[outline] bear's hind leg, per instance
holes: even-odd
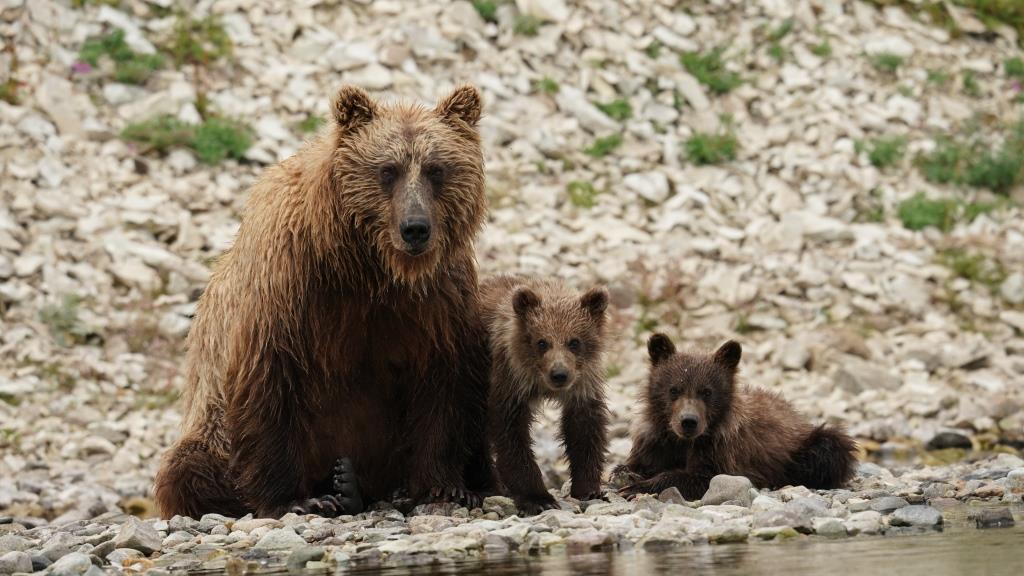
[[[217,513],[232,517],[239,517],[245,513],[245,508],[227,478],[228,463],[211,451],[208,445],[202,441],[186,438],[181,441],[166,455],[156,478],[154,489],[155,499],[162,516],[166,518],[176,515],[198,518],[207,513]]]
[[[795,485],[802,485],[809,488],[822,489],[838,488],[846,484],[854,474],[857,460],[856,455],[857,448],[854,440],[842,431],[835,428],[822,425],[813,429],[801,446],[792,456],[792,461],[787,470],[787,483]]]

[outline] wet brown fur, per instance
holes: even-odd
[[[554,507],[556,503],[546,489],[532,449],[530,430],[541,402],[547,400],[559,403],[562,409],[561,436],[570,466],[572,497],[586,499],[599,495],[607,443],[606,432],[609,417],[605,399],[602,362],[608,296],[604,288],[595,288],[581,295],[558,281],[509,276],[498,276],[484,281],[481,286],[482,316],[488,328],[492,362],[491,382],[488,406],[489,433],[499,478],[504,487],[527,514]],[[557,385],[550,378],[553,371],[566,374],[565,384]],[[542,339],[547,345],[544,350],[538,347]]]
[[[484,441],[487,359],[479,308],[473,242],[485,218],[483,158],[476,123],[480,116],[480,99],[476,89],[466,86],[456,90],[432,110],[414,104],[378,104],[359,88],[343,87],[333,102],[335,121],[293,157],[266,170],[252,190],[236,241],[219,261],[201,300],[189,335],[183,437],[166,454],[156,480],[155,497],[164,517],[208,513],[278,515],[294,501],[316,495],[337,457],[350,456],[366,500],[388,499],[396,489],[407,488],[412,496],[488,489],[491,474]],[[425,252],[411,257],[395,228],[413,195],[432,220],[434,233]],[[383,165],[397,165],[401,177],[392,190],[383,185],[380,174]],[[436,185],[422,176],[427,165],[443,166],[443,183]]]
[[[624,469],[636,482],[624,489],[624,493],[659,492],[675,485],[686,499],[699,499],[704,495],[713,476],[723,474],[747,476],[758,488],[777,488],[788,485],[804,485],[810,488],[836,488],[848,482],[854,473],[856,445],[840,428],[813,426],[778,394],[737,383],[737,372],[741,351],[739,344],[730,341],[713,353],[678,353],[668,336],[655,334],[648,345],[652,365],[648,385],[642,394],[643,412],[633,434],[633,447]],[[686,435],[681,421],[687,416],[697,418],[697,425]]]

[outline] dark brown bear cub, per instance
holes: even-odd
[[[622,494],[657,493],[674,485],[686,499],[699,499],[704,495],[713,476],[723,474],[746,476],[759,488],[778,488],[788,484],[822,489],[841,487],[852,477],[856,461],[856,443],[841,430],[825,426],[813,426],[786,401],[772,392],[737,384],[737,370],[741,355],[741,345],[730,340],[712,354],[677,353],[673,342],[664,334],[654,334],[648,343],[651,368],[648,386],[643,397],[643,416],[634,432],[632,450],[623,471],[635,481],[621,490]]]
[[[492,364],[488,409],[489,431],[500,481],[525,514],[534,514],[558,505],[546,488],[532,450],[530,429],[541,400],[557,401],[562,407],[561,434],[570,467],[572,497],[588,499],[599,495],[601,476],[605,460],[608,413],[605,401],[601,361],[608,294],[603,288],[593,288],[581,296],[557,281],[533,280],[510,276],[499,276],[485,281],[481,286],[481,304],[484,323],[488,327]]]

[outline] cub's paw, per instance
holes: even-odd
[[[351,460],[343,457],[337,460],[332,472],[332,484],[335,498],[340,502],[344,509],[340,514],[358,514],[365,509],[364,502],[359,488],[358,481]]]
[[[425,500],[432,502],[448,502],[457,503],[470,509],[482,507],[484,496],[480,493],[468,490],[464,487],[452,486],[444,486],[442,487],[435,487],[430,490]]]
[[[289,511],[299,515],[306,515],[313,514],[325,517],[335,517],[347,513],[339,498],[333,495],[326,495],[298,501],[290,507]]]
[[[514,499],[517,506],[524,516],[534,516],[546,510],[559,508],[557,501],[548,492],[543,494],[516,496]]]
[[[621,488],[617,491],[619,495],[627,499],[631,499],[640,494],[647,494],[652,493],[656,494],[660,492],[651,480],[639,480]]]
[[[624,487],[642,480],[642,476],[631,470],[626,465],[622,464],[623,465],[617,465],[611,472],[609,476],[609,484],[614,487],[619,488]]]

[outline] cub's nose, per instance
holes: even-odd
[[[418,251],[425,247],[430,238],[431,232],[431,227],[429,221],[424,218],[409,218],[400,223],[400,231],[402,238],[410,248]]]
[[[552,369],[549,375],[550,379],[555,386],[559,387],[563,386],[567,383],[569,374],[565,368],[556,367]]]
[[[695,414],[684,414],[681,419],[681,427],[685,435],[690,435],[696,432],[699,420]]]

